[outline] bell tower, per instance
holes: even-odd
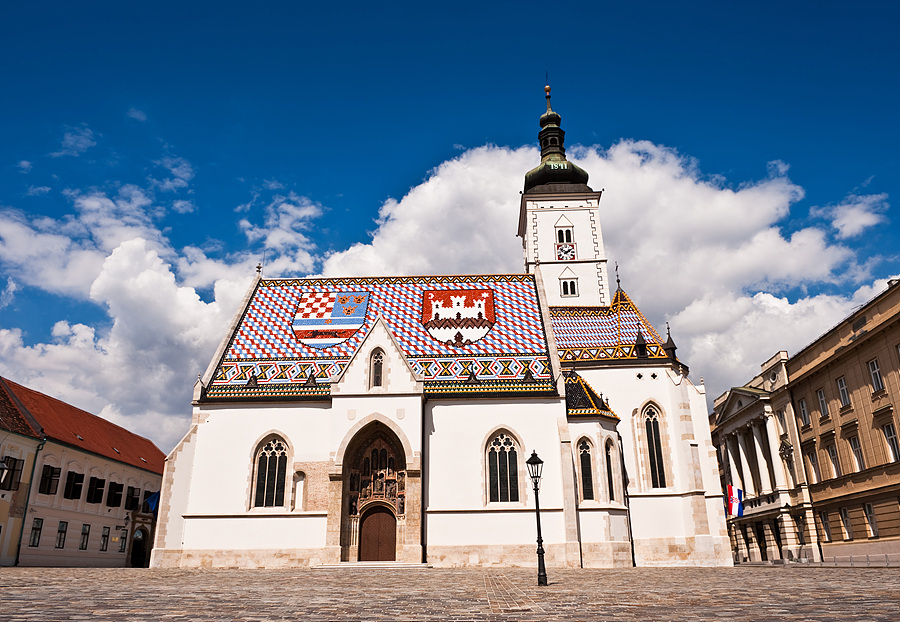
[[[528,273],[541,272],[549,306],[605,306],[610,304],[607,271],[607,261],[601,233],[599,204],[602,192],[595,192],[587,185],[588,173],[566,159],[564,141],[565,133],[560,126],[561,116],[551,108],[550,85],[545,87],[547,110],[540,118],[539,142],[541,147],[541,163],[526,174],[520,207],[518,235],[522,238],[525,269]]]

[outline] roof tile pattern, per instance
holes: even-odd
[[[552,372],[534,279],[531,275],[478,275],[472,276],[370,277],[364,278],[260,280],[206,392],[206,398],[238,398],[303,396],[312,398],[328,395],[327,389],[319,385],[332,382],[338,378],[379,317],[383,318],[417,376],[441,393],[454,392],[454,386],[464,393],[542,390],[552,390]],[[293,333],[292,322],[304,296],[314,292],[367,292],[369,296],[363,325],[345,341],[325,348],[306,345]],[[432,334],[423,322],[424,297],[434,291],[450,292],[463,296],[477,290],[479,295],[491,296],[492,304],[487,306],[491,328],[465,344],[448,344]],[[479,380],[494,382],[462,386],[473,372]],[[307,382],[311,373],[318,385]]]
[[[639,358],[635,346],[639,330],[647,344],[647,359],[667,358],[663,345],[664,341],[623,290],[619,289],[616,293],[611,305],[606,307],[553,307],[550,311],[552,326],[562,361],[632,360]]]

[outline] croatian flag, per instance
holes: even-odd
[[[729,516],[743,516],[743,491],[734,487],[731,485],[727,485],[726,514]]]

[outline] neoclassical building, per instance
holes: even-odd
[[[601,230],[600,193],[589,188],[587,173],[566,159],[559,114],[552,110],[547,86],[547,109],[540,119],[541,164],[526,174],[519,221],[525,269],[522,274],[279,279],[256,277],[210,365],[195,385],[191,428],[166,460],[158,533],[151,564],[158,567],[280,567],[380,561],[441,566],[535,565],[535,502],[524,462],[535,451],[544,462],[539,501],[548,566],[731,565],[731,561],[703,387],[693,385],[669,335],[664,340],[620,287],[611,288]]]
[[[728,391],[715,400],[712,437],[719,450],[722,483],[744,491],[744,515],[727,517],[734,556],[737,561],[809,560],[848,561],[850,556],[880,563],[900,561],[900,428],[895,407],[900,397],[900,281],[891,281],[886,289],[792,357],[781,351],[763,365],[761,373],[745,385]]]

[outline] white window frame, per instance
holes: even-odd
[[[900,443],[897,436],[895,427],[893,422],[882,425],[882,430],[888,447],[889,457],[892,462],[900,461]]]
[[[832,541],[832,537],[831,532],[828,512],[825,510],[819,510],[819,518],[822,525],[825,538],[825,541],[828,542]]]
[[[829,415],[828,407],[823,388],[819,388],[816,392],[819,404],[820,412],[820,417],[824,418]]]
[[[849,392],[847,386],[846,381],[844,375],[836,379],[836,383],[838,388],[841,405],[842,408],[849,407],[851,404],[851,400]]]
[[[863,506],[864,513],[866,520],[870,538],[878,538],[878,533],[877,520],[872,503],[864,503]]]
[[[881,374],[877,358],[868,361],[868,365],[872,386],[873,392],[885,391],[885,387],[882,375]]]
[[[842,473],[836,446],[834,442],[825,447],[831,461],[833,477],[837,478],[842,476]]]
[[[842,525],[844,533],[844,540],[853,540],[853,535],[852,524],[850,520],[848,508],[842,507],[839,511]]]
[[[822,481],[820,468],[817,456],[817,451],[814,446],[811,451],[807,453],[808,459],[811,469],[813,475],[815,480],[812,484],[816,484]]]
[[[804,398],[801,398],[798,403],[799,411],[802,427],[810,426],[810,420],[806,403]]]
[[[853,455],[857,473],[865,469],[865,461],[858,435],[848,438],[848,441]]]

